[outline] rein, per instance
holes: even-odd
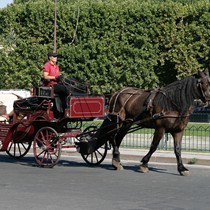
[[[77,139],[79,140],[81,137],[91,133],[96,132],[99,130],[102,130],[106,128],[111,127],[114,125],[116,125],[116,128],[112,129],[100,136],[100,137],[104,137],[116,131],[117,133],[120,128],[120,123],[124,123],[132,125],[137,125],[137,127],[133,128],[130,129],[130,132],[133,132],[134,130],[138,130],[144,127],[138,128],[140,127],[142,123],[152,120],[154,120],[166,118],[185,118],[190,116],[191,115],[180,116],[168,114],[168,116],[166,113],[162,112],[158,113],[157,113],[152,116],[145,118],[141,120],[138,120],[134,121],[130,119],[122,120],[122,122],[119,121],[119,115],[115,114],[112,115],[117,115],[118,119],[117,122],[110,125],[105,126],[98,129],[94,129],[90,131],[86,132],[84,132],[76,136]],[[108,116],[106,117],[111,121]]]
[[[87,84],[82,84],[84,83],[79,82],[76,80],[72,80],[67,78],[63,78],[61,81],[62,84],[64,84],[62,85],[66,87],[66,89],[70,89],[74,88],[74,89],[83,93],[87,93],[86,92],[84,89],[81,88],[83,87],[87,88],[87,92],[88,90],[88,87]]]
[[[132,124],[141,124],[148,121],[153,120],[161,119],[166,118],[185,118],[190,116],[190,114],[182,116],[173,114],[168,114],[165,112],[159,112],[161,113],[157,113],[149,117],[139,120],[133,121]],[[128,121],[128,122],[132,120],[127,119],[129,120],[125,120],[124,122]]]

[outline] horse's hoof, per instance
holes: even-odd
[[[190,172],[188,171],[182,171],[181,170],[180,175],[185,176],[190,176]]]
[[[112,164],[115,169],[115,170],[119,171],[124,169],[121,163],[115,160],[112,160]]]
[[[140,164],[140,171],[142,171],[144,173],[148,173],[149,171],[149,170],[148,166],[142,164],[141,166]]]

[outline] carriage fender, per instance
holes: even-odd
[[[22,124],[19,122],[14,124],[13,124],[10,129],[9,129],[5,139],[1,148],[0,147],[0,151],[6,151],[11,140],[13,133],[18,126],[18,125]]]

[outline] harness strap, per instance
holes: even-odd
[[[126,90],[130,88],[128,87],[126,88],[125,88],[118,92],[117,96],[115,97],[114,104],[112,110],[112,112],[110,113],[115,114],[119,114],[114,111],[115,109],[116,103],[118,98],[120,94],[124,92]],[[115,95],[115,93],[110,100],[111,102],[112,99]]]
[[[146,110],[149,111],[149,112],[152,116],[153,105],[153,101],[159,91],[159,89],[155,89],[151,91],[149,96],[148,97],[146,101],[146,106],[147,106]]]
[[[119,111],[117,112],[115,112],[115,108],[117,101],[117,100],[121,93],[122,94],[125,90],[129,89],[129,87],[124,89],[119,92],[118,93],[116,97],[115,98],[114,104],[112,110],[113,111],[109,113],[111,114],[120,116],[119,115],[120,113],[125,106],[132,96],[138,92],[138,90],[137,90],[132,93],[127,93],[130,95],[126,100]]]

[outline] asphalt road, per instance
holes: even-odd
[[[210,210],[210,167],[204,166],[187,166],[190,170],[191,176],[187,177],[183,177],[178,174],[175,164],[166,164],[150,163],[151,168],[149,174],[144,174],[136,170],[140,162],[130,161],[124,162],[125,169],[122,171],[114,171],[110,164],[110,160],[105,160],[99,167],[95,168],[88,167],[84,162],[81,157],[66,157],[62,156],[60,163],[52,169],[46,168],[42,168],[35,166],[33,157],[25,157],[18,161],[15,161],[1,152],[0,157],[1,170],[0,168],[0,210],[38,210],[99,210]]]

